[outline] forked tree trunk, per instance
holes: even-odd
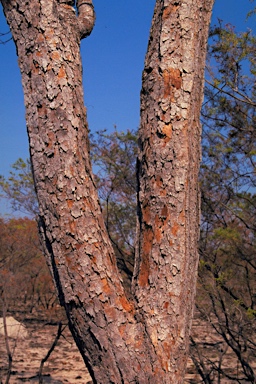
[[[48,262],[58,288],[61,304],[65,307],[72,333],[92,377],[93,383],[152,383],[182,383],[186,365],[189,333],[193,309],[197,264],[197,245],[199,221],[198,184],[197,178],[200,155],[200,130],[199,117],[203,88],[203,76],[208,28],[213,0],[157,0],[154,15],[144,73],[141,101],[140,151],[138,165],[139,190],[137,255],[133,284],[133,300],[126,297],[116,265],[115,256],[105,228],[93,178],[89,156],[88,134],[82,87],[82,73],[79,44],[81,39],[91,32],[94,22],[94,14],[91,1],[77,0],[77,16],[72,6],[73,0],[1,0],[17,49],[25,98],[27,124],[34,177],[40,208],[40,227]]]

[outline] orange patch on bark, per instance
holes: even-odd
[[[172,91],[173,87],[180,90],[182,83],[181,73],[179,69],[171,68],[169,68],[163,71],[164,87],[164,98],[166,98],[170,95],[172,99],[173,93]]]
[[[44,35],[46,39],[47,40],[48,40],[52,38],[55,34],[55,30],[53,29],[48,30],[47,28],[47,33],[46,31]]]
[[[168,209],[166,205],[164,205],[161,211],[161,212],[160,216],[156,215],[155,218],[155,229],[154,229],[156,241],[159,243],[161,240],[163,232],[163,227],[164,229],[167,220],[169,216]]]
[[[59,79],[64,78],[66,77],[66,73],[63,67],[61,67],[59,71],[58,76]]]
[[[129,303],[125,296],[121,296],[120,301],[121,304],[124,309],[128,312],[132,312],[134,308],[132,304]]]
[[[153,232],[151,228],[147,229],[145,229],[144,233],[142,250],[142,254],[141,256],[142,258],[140,270],[139,280],[138,282],[140,286],[144,287],[149,284],[148,283],[149,271],[149,260],[153,242],[154,236]]]
[[[74,176],[75,174],[74,168],[71,164],[70,167],[69,167],[71,175]]]
[[[71,209],[74,203],[74,201],[70,199],[68,200],[67,201],[68,208],[70,208]]]
[[[163,360],[162,359],[162,364],[161,364],[163,369],[167,372],[168,370],[168,364],[166,360]],[[164,358],[166,359],[166,357]]]
[[[163,350],[164,348],[166,358],[169,359],[171,352],[171,346],[170,342],[163,342]]]
[[[66,10],[71,10],[73,13],[73,7],[67,4],[62,3],[61,6],[62,4],[63,8],[68,9]]]
[[[177,89],[180,89],[182,84],[182,82],[181,73],[179,69],[171,68],[169,68],[170,80],[171,84]]]
[[[176,221],[176,224],[175,222],[171,229],[171,233],[175,236],[177,236],[177,234],[179,229],[179,225]]]
[[[164,197],[168,194],[167,193],[166,189],[161,189],[159,193],[159,195]]]
[[[84,207],[88,207],[93,213],[95,210],[95,208],[90,198],[87,197],[83,197],[83,198]]]
[[[160,243],[160,242],[162,238],[161,222],[161,221],[158,216],[156,216],[155,227],[155,238],[158,243]]]
[[[111,293],[111,290],[109,286],[108,282],[106,278],[104,278],[100,281],[102,282],[103,292],[105,292],[107,295]]]
[[[162,133],[169,139],[171,139],[172,135],[172,124],[166,124],[162,129]]]
[[[150,223],[151,214],[150,213],[150,207],[151,206],[147,205],[143,208],[142,209],[142,213],[144,222],[148,224]]]
[[[91,257],[91,262],[94,264],[96,264],[97,260],[98,259],[94,256]]]
[[[146,287],[144,286],[148,285],[149,269],[149,265],[148,260],[146,264],[145,259],[141,265],[141,269],[139,277],[139,285],[142,287]]]
[[[169,18],[171,14],[176,12],[178,8],[178,6],[176,5],[170,5],[166,7],[163,12],[163,20],[168,19],[169,19]]]
[[[121,336],[122,338],[125,332],[126,326],[126,325],[122,325],[118,327],[119,332]]]
[[[36,40],[38,43],[43,42],[44,42],[44,35],[41,33],[39,33]]]
[[[52,59],[55,60],[59,60],[60,59],[60,55],[58,51],[54,51],[51,56]]]
[[[169,72],[168,70],[164,70],[163,74],[164,84],[164,98],[168,98],[166,97],[170,96],[171,92],[170,79]]]
[[[154,237],[153,232],[151,228],[147,228],[149,229],[145,229],[144,239],[143,246],[143,254],[149,256],[149,255],[151,252],[152,245],[153,239]]]
[[[78,244],[78,242],[75,246],[76,249],[79,250],[80,250],[80,248],[84,245],[82,244]]]
[[[160,187],[158,188],[162,187],[162,182],[163,184],[162,178],[159,176],[157,176],[156,179],[156,183],[157,187]]]
[[[163,188],[163,182],[161,177],[159,176],[157,176],[156,179],[156,186],[158,187],[160,196],[166,196],[167,193],[165,188]]]
[[[74,221],[70,221],[69,223],[70,231],[73,235],[74,234],[76,230],[76,225]]]
[[[141,338],[137,338],[135,342],[135,348],[137,349],[141,349],[141,348],[143,344],[143,340]]]

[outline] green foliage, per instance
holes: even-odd
[[[203,139],[203,162],[205,170],[211,170],[214,185],[226,185],[226,190],[222,190],[224,201],[230,195],[230,191],[238,190],[249,191],[255,187],[255,154],[256,120],[255,110],[256,102],[255,95],[256,87],[255,83],[256,49],[255,38],[250,31],[237,35],[231,26],[224,27],[220,25],[211,31],[211,44],[209,48],[209,65],[207,73],[207,85],[205,91],[205,101],[202,111],[202,119],[204,132]],[[229,179],[229,183],[224,182]]]
[[[255,14],[256,16],[256,5],[253,9],[252,7],[252,10],[249,11],[247,15],[247,19],[254,16]],[[249,0],[253,3],[255,0]]]
[[[251,308],[248,308],[247,310],[247,314],[249,319],[252,320],[255,318],[256,318],[256,310]]]
[[[194,337],[191,347],[191,356],[204,383],[231,382],[255,382],[256,376],[254,362],[256,358],[255,336],[256,326],[255,310],[256,304],[256,267],[255,260],[256,240],[255,235],[256,227],[255,162],[256,134],[255,63],[256,51],[255,38],[251,32],[236,34],[233,27],[220,25],[211,31],[205,93],[205,102],[202,109],[203,139],[203,161],[200,177],[202,196],[201,204],[202,210],[201,236],[199,245],[200,257],[197,299],[197,311],[200,321],[206,321],[211,327],[211,340],[208,344]],[[237,362],[236,369],[229,364],[233,361]]]
[[[116,253],[118,266],[121,272],[127,293],[129,293],[134,261],[134,246],[136,226],[136,180],[135,173],[137,154],[137,133],[133,131],[119,132],[115,129],[110,135],[105,131],[97,132],[91,139],[91,152],[94,172],[102,209],[107,229]]]
[[[30,216],[35,217],[38,211],[38,207],[36,195],[34,188],[33,178],[31,170],[31,165],[29,160],[25,161],[19,158],[12,166],[8,179],[0,175],[0,189],[2,192],[0,196],[8,199],[9,200],[14,211],[19,211],[25,214]]]

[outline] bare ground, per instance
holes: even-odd
[[[27,383],[39,383],[38,373],[41,361],[46,355],[56,336],[59,325],[54,325],[27,319],[24,323],[29,334],[27,338],[18,340],[10,339],[10,345],[13,355],[13,363],[10,384]],[[69,384],[87,384],[92,383],[90,376],[79,353],[68,328],[66,327],[55,348],[47,361],[44,365],[43,374],[43,383],[60,384],[68,383]],[[4,336],[0,335],[0,384],[5,383],[8,363]],[[211,331],[206,324],[202,324],[196,319],[193,326],[194,336],[198,335],[206,341],[212,340]],[[185,384],[197,384],[201,382],[200,377],[196,374],[194,365],[189,359]],[[230,368],[230,372],[234,372],[236,362],[227,354],[225,364]],[[233,381],[228,381],[223,378],[221,384],[231,383]]]
[[[13,363],[10,383],[38,383],[38,373],[41,360],[45,357],[55,338],[57,333],[57,325],[42,324],[33,322],[32,323],[26,322],[25,324],[29,333],[29,337],[25,339],[18,339],[17,341],[10,339],[11,350],[13,351]],[[89,383],[91,379],[69,331],[66,327],[55,348],[47,361],[44,365],[43,374],[43,383],[62,384],[60,383],[77,384],[85,384]],[[0,382],[4,383],[7,371],[7,357],[4,337],[0,335]]]
[[[30,336],[25,339],[17,339],[19,340],[10,339],[10,345],[13,352],[13,363],[10,384],[27,383],[39,383],[38,373],[41,361],[46,355],[56,336],[58,327],[57,325],[44,324],[33,321],[26,321],[25,324]],[[68,327],[66,327],[55,348],[47,361],[44,365],[43,374],[43,383],[60,384],[68,383],[69,384],[87,384],[91,383],[91,379],[82,359],[73,340]],[[0,334],[0,384],[5,382],[8,364],[4,337]],[[191,383],[190,379],[193,378],[192,384],[200,382],[195,380],[195,374],[192,366],[188,368],[187,383]]]

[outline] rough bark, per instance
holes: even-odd
[[[206,44],[213,0],[197,1],[185,0],[181,1],[157,1],[145,63],[141,96],[141,122],[139,134],[140,152],[138,162],[138,223],[137,254],[134,283],[134,293],[149,336],[157,352],[162,369],[171,372],[173,382],[178,383],[186,364],[186,354],[180,351],[186,351],[192,319],[198,262],[197,245],[199,234],[199,198],[198,175],[200,159],[200,144],[201,130],[199,118],[202,100]]]
[[[200,149],[200,135],[199,114],[202,97],[204,58],[212,0],[157,0],[143,78],[139,166],[138,171],[139,180],[138,237],[136,267],[133,282],[134,300],[126,297],[116,265],[115,256],[105,228],[93,178],[89,156],[88,131],[83,96],[80,51],[80,39],[91,33],[94,21],[92,1],[76,1],[77,15],[73,7],[73,0],[1,0],[16,45],[25,98],[26,116],[34,178],[40,209],[39,227],[45,246],[46,256],[59,292],[60,303],[65,307],[72,333],[92,377],[93,383],[176,383],[182,383],[186,365],[188,336],[192,315],[197,263],[198,218],[199,212],[197,178]]]

